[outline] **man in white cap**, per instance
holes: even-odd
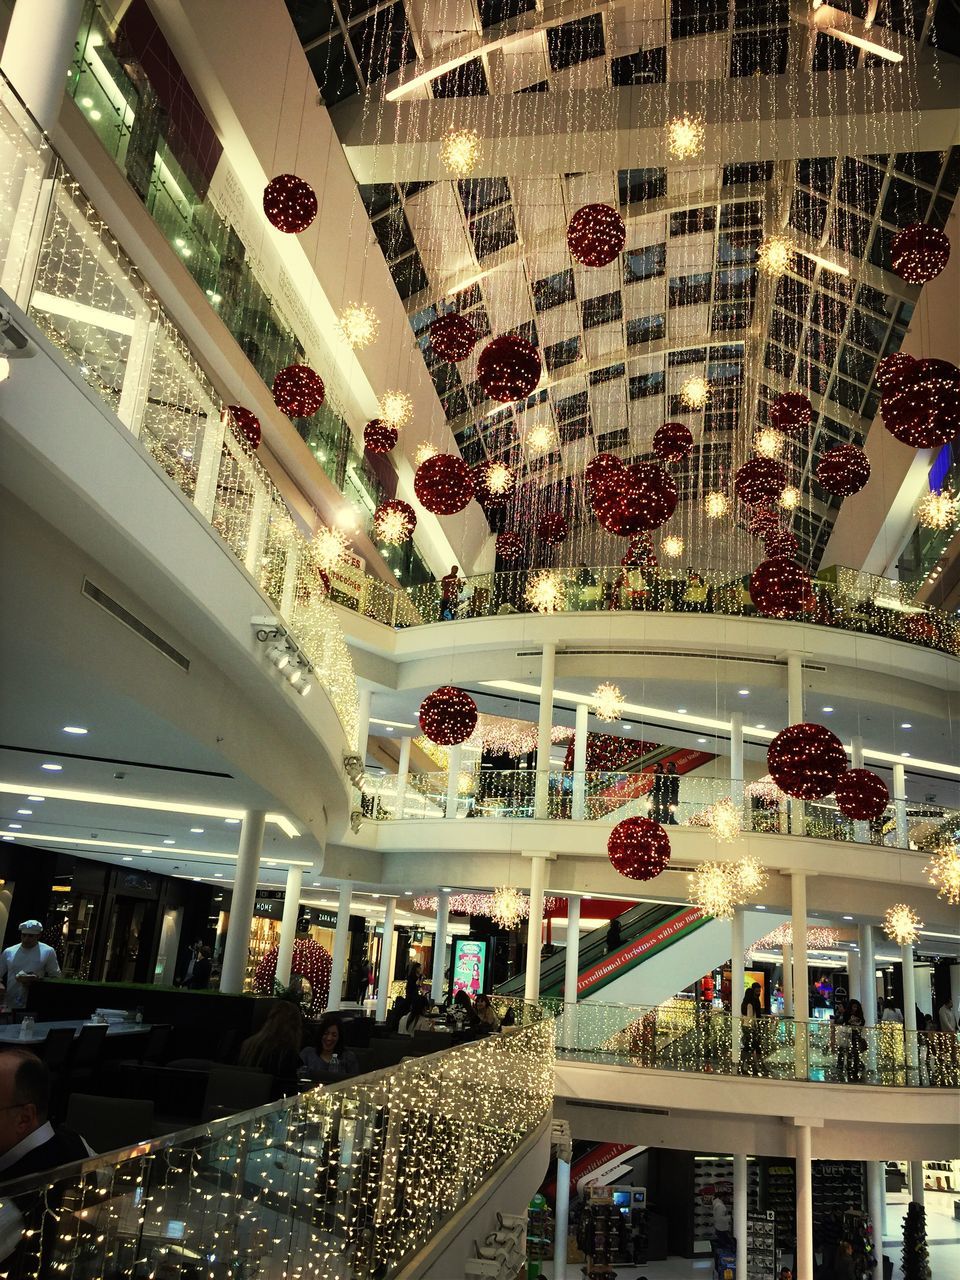
[[[41,922],[31,918],[20,925],[21,942],[6,949],[0,955],[0,1000],[9,1007],[16,1010],[23,1009],[27,1006],[31,986],[40,979],[60,977],[60,968],[54,948],[39,941],[42,930]]]

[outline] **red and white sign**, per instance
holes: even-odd
[[[603,979],[608,978],[629,967],[637,960],[702,919],[702,915],[698,908],[689,908],[659,926],[647,934],[635,940],[620,951],[606,957],[601,961],[580,973],[577,985],[579,995]]]

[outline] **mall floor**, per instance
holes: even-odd
[[[960,1196],[957,1192],[927,1192],[925,1196],[930,1265],[932,1280],[960,1280],[960,1221],[953,1217],[953,1204]],[[673,1258],[639,1267],[629,1266],[615,1267],[618,1280],[713,1280],[712,1262],[708,1256],[694,1259]],[[909,1199],[905,1193],[890,1193],[887,1198],[887,1230],[885,1234],[884,1251],[894,1262],[893,1280],[903,1280],[900,1265],[902,1239],[898,1231]],[[581,1269],[571,1261],[567,1267],[568,1280],[581,1275]],[[543,1273],[546,1280],[553,1280],[552,1264],[547,1262]]]

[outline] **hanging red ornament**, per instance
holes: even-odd
[[[947,264],[950,254],[950,240],[942,230],[925,223],[917,223],[899,231],[891,244],[891,268],[898,276],[909,284],[920,285],[931,281],[941,273]]]
[[[777,396],[772,404],[770,412],[770,423],[777,430],[796,439],[804,439],[812,421],[813,411],[809,398],[803,393],[784,393]]]
[[[261,426],[259,420],[253,412],[241,406],[231,405],[227,407],[228,419],[231,427],[238,439],[249,449],[256,450],[261,440]]]
[[[571,218],[567,228],[567,241],[570,253],[574,260],[586,266],[601,267],[614,261],[624,248],[626,237],[625,223],[617,210],[605,204],[595,203],[581,207]]]
[[[607,531],[619,536],[630,536],[639,532],[659,527],[673,514],[679,499],[679,493],[675,480],[657,463],[638,463],[620,469],[619,474],[605,472],[602,480],[591,483],[591,506],[599,522]]]
[[[751,513],[748,523],[748,530],[753,536],[763,539],[770,537],[781,531],[780,519],[777,513],[765,506],[761,506]]]
[[[840,497],[845,497],[859,492],[869,480],[871,469],[869,460],[863,449],[856,445],[847,444],[834,447],[822,455],[817,464],[816,473],[818,481],[827,492]]]
[[[752,599],[759,612],[765,616],[777,618],[795,618],[814,603],[811,579],[807,571],[793,560],[778,556],[762,562],[751,575],[749,590]]]
[[[769,772],[778,786],[790,796],[802,799],[819,799],[834,790],[837,780],[846,769],[846,756],[841,740],[821,724],[805,722],[792,725],[779,732],[768,747],[767,760]]]
[[[653,437],[653,451],[657,458],[664,462],[677,463],[689,457],[693,447],[693,435],[685,424],[674,422],[669,422],[658,428]]]
[[[290,418],[307,418],[316,413],[324,402],[325,390],[322,378],[313,370],[305,365],[293,364],[282,369],[275,375],[273,383],[273,393],[276,404]]]
[[[590,485],[603,485],[606,481],[622,479],[624,470],[622,461],[614,455],[607,453],[599,453],[585,467],[585,478]]]
[[[417,521],[416,513],[411,505],[400,499],[388,499],[378,506],[373,517],[373,531],[378,540],[395,545],[408,541],[416,527]]]
[[[838,808],[846,817],[860,821],[868,821],[877,819],[883,814],[889,802],[889,792],[884,780],[872,771],[858,768],[845,771],[836,782],[835,793]]]
[[[331,954],[313,939],[305,938],[295,940],[290,967],[291,985],[294,979],[300,979],[301,994],[307,1005],[311,1014],[319,1014],[328,1005],[332,962]],[[274,946],[264,954],[254,970],[253,988],[264,996],[274,997],[276,989],[276,972],[280,946]]]
[[[562,544],[566,539],[568,530],[566,519],[562,513],[548,512],[541,516],[537,523],[537,536],[549,545],[554,546]]]
[[[497,536],[496,543],[496,551],[498,556],[507,561],[516,561],[522,557],[524,550],[524,542],[520,535],[511,531],[504,531]]]
[[[776,501],[788,483],[785,467],[777,460],[762,458],[754,458],[741,465],[734,474],[734,490],[737,497],[748,506],[754,506],[766,501]]]
[[[473,324],[465,317],[454,311],[437,317],[429,327],[431,349],[438,359],[451,363],[456,363],[465,359],[472,353],[479,336]]]
[[[485,346],[477,362],[477,378],[483,391],[489,398],[502,403],[512,402],[526,397],[536,388],[542,372],[540,357],[535,347],[526,340],[515,335],[505,335],[494,339]]]
[[[376,454],[384,454],[390,452],[396,445],[398,441],[398,430],[379,419],[374,419],[367,423],[364,429],[364,447],[368,452]]]
[[[960,433],[960,369],[948,361],[933,359],[917,361],[910,384],[892,395],[885,395],[881,401],[880,412],[887,430],[900,441],[914,448],[935,448],[950,442]]]
[[[670,860],[670,841],[667,833],[661,824],[650,819],[634,816],[623,820],[616,825],[610,834],[607,844],[609,860],[618,872],[628,878],[643,881],[650,881],[665,870]]]
[[[463,690],[452,686],[442,686],[427,696],[421,704],[419,712],[419,724],[428,739],[437,745],[450,746],[460,744],[470,737],[476,727],[478,719],[478,709],[472,697]]]
[[[464,510],[474,496],[474,485],[469,466],[457,455],[437,454],[425,460],[417,469],[414,478],[414,490],[417,498],[426,510],[436,515],[450,515]]]
[[[777,530],[765,539],[764,548],[768,559],[787,557],[791,558],[795,557],[799,548],[798,538],[790,530]]]
[[[890,396],[910,385],[915,379],[918,362],[914,357],[902,352],[894,352],[881,358],[877,365],[875,381],[884,396]]]
[[[268,220],[280,231],[291,234],[301,233],[309,227],[317,215],[318,209],[317,197],[311,186],[298,176],[289,173],[277,176],[268,183],[263,192],[263,209]]]

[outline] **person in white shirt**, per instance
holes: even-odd
[[[956,1035],[958,1028],[957,1016],[954,1006],[952,998],[948,998],[940,1007],[939,1012],[939,1023],[941,1031]]]
[[[14,1010],[24,1009],[27,1005],[30,989],[36,981],[60,976],[60,968],[54,949],[39,941],[43,926],[39,921],[30,919],[20,925],[21,942],[0,952],[0,1000]]]

